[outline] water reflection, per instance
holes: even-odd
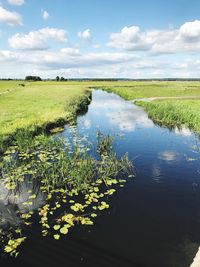
[[[190,137],[191,136],[193,135],[192,131],[189,129],[185,127],[180,128],[176,127],[175,126],[174,131],[175,133],[179,135],[186,136]]]
[[[161,173],[161,166],[157,164],[154,164],[152,167],[152,174],[153,180],[159,183],[162,182],[161,176],[162,178]]]
[[[114,111],[107,113],[106,116],[108,117],[110,124],[116,126],[121,131],[132,132],[130,131],[135,131],[136,128],[140,127],[145,128],[149,128],[153,127],[153,123],[144,112],[142,112],[140,111],[142,110],[133,108],[133,104],[130,108],[128,105],[128,107],[123,104],[119,102],[119,106],[120,112]]]
[[[18,212],[22,213],[26,213],[27,212],[36,210],[44,204],[44,196],[42,192],[40,192],[39,188],[36,184],[31,181],[27,179],[25,179],[25,181],[17,186],[17,189],[13,190],[9,190],[5,188],[3,181],[0,182],[0,227],[2,228],[6,227],[10,225],[16,225],[21,223]],[[36,197],[30,201],[30,197],[31,195],[35,195]],[[24,204],[28,202],[30,203],[28,204]]]
[[[87,129],[91,128],[91,120],[87,119],[83,121],[84,128]]]
[[[96,91],[93,97],[92,103],[89,107],[89,111],[92,118],[88,119],[86,115],[85,119],[82,122],[83,126],[87,129],[91,127],[91,124],[95,116],[99,123],[103,118],[103,123],[106,123],[110,125],[110,127],[115,127],[115,130],[127,132],[132,132],[139,127],[146,128],[150,128],[154,127],[153,121],[149,119],[147,115],[143,110],[143,109],[139,107],[132,104],[131,102],[125,101],[116,95],[107,93],[100,91]],[[101,121],[100,124],[101,127]]]
[[[163,151],[159,153],[158,158],[160,159],[168,162],[173,161],[180,159],[180,154],[177,153],[173,151]]]

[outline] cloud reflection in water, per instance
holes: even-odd
[[[108,120],[108,123],[116,127],[121,131],[129,132],[134,131],[137,127],[144,128],[149,128],[154,127],[153,121],[149,119],[147,115],[142,108],[135,105],[131,102],[126,101],[117,96],[113,94],[110,94],[110,98],[104,92],[98,91],[98,98],[94,98],[90,106],[90,113],[97,115],[95,116],[100,116]],[[87,129],[88,125],[88,118],[87,117],[83,123]]]

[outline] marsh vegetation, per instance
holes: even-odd
[[[76,139],[71,145],[60,138],[50,137],[43,135],[22,142],[22,140],[16,140],[15,145],[11,147],[5,152],[0,165],[1,175],[1,182],[2,200],[5,200],[5,194],[7,194],[7,198],[13,205],[18,204],[21,208],[17,210],[16,221],[12,224],[1,217],[0,224],[4,226],[1,230],[1,253],[8,253],[12,256],[17,256],[19,252],[18,248],[26,239],[26,233],[29,227],[33,227],[38,223],[41,227],[41,236],[52,235],[55,240],[60,239],[61,235],[67,235],[71,228],[78,224],[85,225],[93,225],[93,221],[100,211],[109,208],[108,199],[110,195],[114,194],[118,186],[123,186],[128,177],[133,177],[133,166],[126,155],[118,159],[112,148],[112,140],[110,136],[105,137],[98,132],[97,139],[96,158],[90,155],[90,147],[85,140]],[[23,199],[21,197],[21,190],[29,183],[27,193]],[[39,196],[41,202],[37,208],[37,200]]]

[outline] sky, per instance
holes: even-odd
[[[200,0],[92,0],[0,0],[0,78],[23,78],[27,75],[37,75],[43,78],[54,78],[58,75],[67,78],[131,78],[135,79],[142,78],[200,78]]]

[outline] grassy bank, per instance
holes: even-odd
[[[84,108],[88,103],[88,98],[90,94],[86,86],[80,85],[71,85],[66,83],[46,82],[31,82],[27,83],[18,81],[12,81],[10,82],[0,82],[0,145],[1,147],[9,140],[13,139],[18,132],[22,130],[26,132],[40,132],[43,130],[47,130],[52,127],[74,120],[77,112]]]
[[[179,126],[183,126],[183,125],[199,133],[200,131],[200,100],[162,100],[164,101],[146,102],[139,102],[138,104],[144,107],[145,109],[148,113],[151,118],[156,122],[160,124],[170,125],[171,126],[175,125]]]
[[[137,82],[133,82],[131,86],[121,85],[117,87],[113,86],[103,88],[110,92],[114,92],[122,97],[127,100],[131,100],[139,98],[150,98],[163,97],[163,100],[157,100],[150,102],[146,102],[138,101],[137,104],[143,106],[148,113],[151,118],[156,122],[167,125],[177,125],[179,126],[184,125],[192,129],[197,132],[200,132],[200,100],[195,98],[200,96],[200,82]],[[190,98],[194,96],[194,100],[180,99],[164,99],[164,97],[179,97]]]

